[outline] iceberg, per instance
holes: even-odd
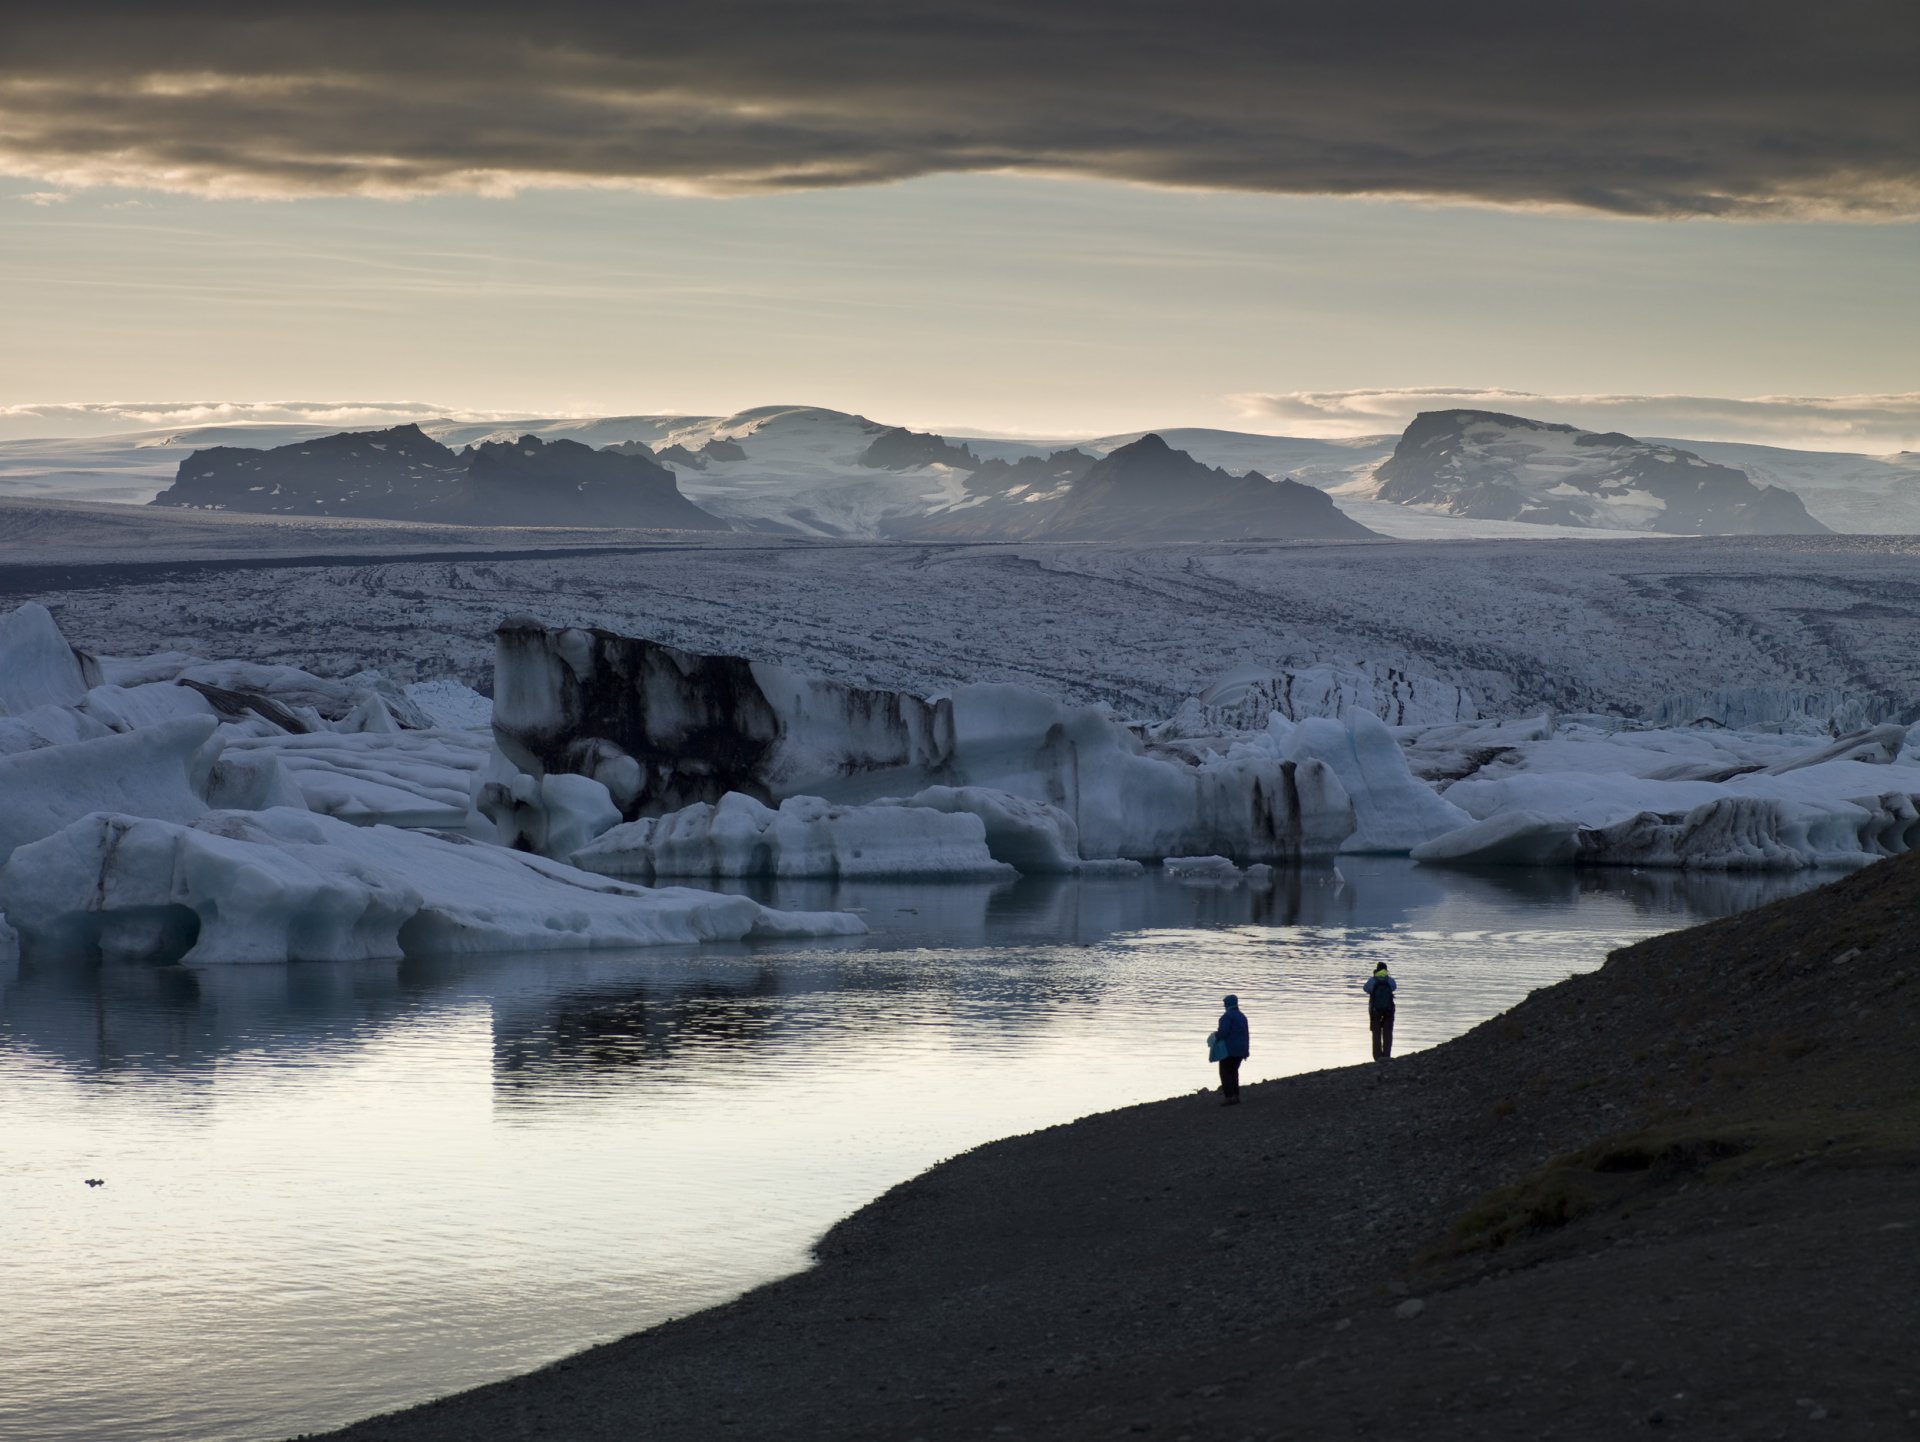
[[[1078,828],[1071,816],[1054,806],[982,786],[956,787],[938,786],[923,789],[901,802],[904,806],[976,816],[984,826],[986,847],[992,858],[1026,875],[1067,874],[1086,870],[1086,863],[1081,861]]]
[[[119,811],[176,822],[191,822],[207,810],[203,794],[209,780],[210,762],[205,752],[217,726],[211,717],[170,721],[138,731],[0,756],[0,863],[21,847],[40,841],[93,812]]]
[[[1399,743],[1380,719],[1362,710],[1342,722],[1316,717],[1300,722],[1282,744],[1294,761],[1318,760],[1329,766],[1351,799],[1357,827],[1340,846],[1341,853],[1403,854],[1426,842],[1472,823],[1473,816],[1413,776]]]
[[[1571,864],[1579,855],[1578,823],[1527,810],[1506,811],[1412,847],[1411,856],[1417,862],[1440,865],[1473,866],[1550,866]]]
[[[331,731],[229,738],[222,759],[254,758],[279,762],[309,809],[355,823],[458,829],[465,826],[474,780],[488,758],[491,744],[485,735],[459,730],[397,730]]]
[[[361,827],[310,812],[283,808],[257,812],[209,811],[190,823],[97,813],[16,851],[0,871],[0,903],[26,954],[201,965],[301,960],[352,961],[430,953],[623,947],[781,937],[845,936],[864,932],[864,924],[847,913],[781,913],[739,896],[635,886],[483,843],[382,826]]]
[[[1852,801],[1814,801],[1762,796],[1729,796],[1678,814],[1643,814],[1603,828],[1581,830],[1577,835],[1578,859],[1582,863],[1724,871],[1808,869],[1818,867],[1859,867],[1920,845],[1920,811],[1913,796],[1892,794]]]
[[[835,805],[817,797],[790,797],[774,809],[740,793],[730,793],[715,804],[697,803],[674,814],[620,824],[572,854],[575,865],[602,874],[624,877],[846,879],[1002,879],[1014,876],[1014,868],[994,859],[988,850],[985,824],[974,814],[887,803],[853,807]]]
[[[0,619],[0,716],[16,716],[43,706],[71,706],[104,678],[97,660],[66,642],[49,610],[37,603],[28,601]]]
[[[513,618],[496,632],[495,739],[507,761],[532,777],[571,772],[604,783],[626,821],[660,817],[737,793],[768,806],[802,795],[850,806],[940,788],[988,788],[1053,808],[1073,822],[1081,858],[1155,860],[1167,855],[1219,852],[1265,861],[1332,855],[1354,829],[1353,806],[1330,766],[1318,759],[1295,761],[1260,752],[1191,760],[1154,754],[1102,707],[1069,707],[1036,691],[1012,685],[966,684],[937,699],[858,687],[736,657],[699,655],[646,640]]]

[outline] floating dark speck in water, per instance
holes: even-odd
[[[95,1188],[105,1185],[104,1179],[92,1178],[84,1179],[87,1186],[91,1188]]]

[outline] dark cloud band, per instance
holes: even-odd
[[[1920,214],[1920,23],[1908,0],[1632,0],[1607,5],[1416,0],[1001,3],[996,0],[731,0],[610,7],[326,3],[297,7],[79,2],[0,19],[0,170],[68,184],[117,183],[233,194],[408,193],[560,183],[650,183],[716,193],[875,183],[938,172],[1000,170],[1283,193],[1411,195],[1509,205],[1564,205],[1627,215],[1815,215],[1874,218]]]

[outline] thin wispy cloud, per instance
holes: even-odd
[[[1920,392],[1845,396],[1764,396],[1740,398],[1686,395],[1546,394],[1494,388],[1430,387],[1246,394],[1232,399],[1262,429],[1331,437],[1361,436],[1399,430],[1419,412],[1455,409],[1491,410],[1600,431],[1621,431],[1636,435],[1748,442],[1801,448],[1878,453],[1920,448]]]
[[[20,438],[97,435],[152,429],[184,429],[209,425],[270,424],[328,425],[342,429],[377,428],[436,419],[491,422],[526,418],[527,412],[478,411],[411,401],[379,402],[268,401],[256,402],[181,402],[76,402],[0,406],[0,438]]]
[[[16,201],[42,208],[69,203],[73,197],[68,193],[59,191],[34,191],[15,194],[10,198]]]
[[[1689,0],[1580,5],[1498,0],[1464,9],[1420,0],[1247,4],[1240,0],[939,0],[908,6],[877,0],[710,0],[618,8],[569,0],[529,8],[340,0],[293,7],[79,0],[63,6],[10,6],[0,24],[0,170],[69,188],[109,184],[224,196],[507,192],[538,185],[641,185],[714,195],[871,184],[942,172],[1004,171],[1272,193],[1393,196],[1653,216],[1892,218],[1920,213],[1920,25],[1908,0]]]

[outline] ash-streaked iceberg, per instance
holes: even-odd
[[[1331,767],[1319,759],[1292,760],[1256,749],[1190,758],[1153,750],[1102,707],[1072,707],[1024,686],[962,685],[937,698],[859,687],[740,657],[703,655],[598,629],[552,628],[525,617],[509,619],[497,632],[494,732],[503,756],[528,775],[579,774],[601,781],[629,821],[662,816],[737,793],[769,806],[801,795],[853,806],[937,788],[984,787],[1057,809],[1074,824],[1082,859],[1147,859],[1218,852],[1250,862],[1331,856],[1354,830],[1353,806]]]

